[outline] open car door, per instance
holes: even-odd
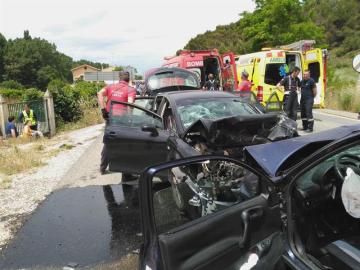
[[[225,91],[232,91],[238,89],[238,82],[236,66],[235,59],[235,55],[232,53],[226,53],[222,55],[222,60],[223,64],[222,73],[223,87]]]
[[[306,51],[304,59],[305,65],[305,69],[309,70],[310,72],[310,76],[315,80],[317,89],[317,94],[315,98],[314,99],[314,105],[317,106],[324,107],[325,89],[326,80],[325,75],[325,68],[323,58],[323,53],[322,49],[318,48],[317,49],[313,49],[308,51]]]
[[[166,142],[168,137],[168,132],[163,130],[163,125],[162,118],[153,112],[134,104],[112,101],[109,117],[109,121],[105,128],[104,141],[109,161],[109,170],[118,172],[139,174],[148,166],[165,162],[167,154]]]
[[[234,159],[222,156],[199,156],[175,161],[160,165],[149,169],[141,175],[139,193],[144,244],[140,254],[140,270],[146,270],[208,270],[277,269],[279,260],[283,252],[283,236],[281,232],[281,222],[279,201],[272,183],[246,165]],[[158,181],[158,174],[163,175],[164,170],[168,172],[170,184],[166,185]],[[178,208],[181,203],[182,211]],[[256,267],[252,269],[249,264]],[[247,265],[248,268],[241,268]]]

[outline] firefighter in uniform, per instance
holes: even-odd
[[[37,117],[33,110],[32,110],[28,104],[25,104],[24,109],[20,114],[19,117],[19,121],[23,122],[24,126],[27,121],[30,121],[30,127],[31,129],[36,131],[38,129],[37,124]]]
[[[316,85],[315,81],[310,77],[310,73],[307,69],[304,73],[303,79],[301,83],[301,99],[300,101],[301,115],[303,130],[309,132],[313,132],[314,121],[312,112],[312,108],[314,103],[314,99],[316,95],[317,92]]]
[[[124,71],[119,73],[119,82],[105,87],[98,92],[98,102],[101,107],[102,115],[107,124],[109,116],[111,101],[116,101],[132,103],[134,102],[136,95],[136,89],[129,85],[130,77],[129,72]],[[101,156],[100,173],[105,175],[109,162],[107,152],[105,145],[104,144]],[[114,115],[120,115],[126,112],[127,108],[122,105],[116,104],[117,107],[113,106],[112,110]],[[106,102],[104,98],[104,97],[106,97]]]
[[[297,120],[298,98],[298,97],[297,93],[300,87],[300,80],[298,76],[300,72],[300,68],[295,66],[292,70],[290,75],[289,75],[285,77],[277,84],[277,89],[278,87],[280,90],[280,86],[284,86],[285,90],[285,92],[289,91],[289,95],[285,105],[285,111],[287,115],[290,119]]]

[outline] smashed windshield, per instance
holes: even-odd
[[[156,73],[152,75],[148,78],[148,87],[150,90],[154,90],[166,87],[177,86],[182,86],[194,88],[200,88],[200,83],[196,75],[191,72],[185,71],[187,70],[182,71],[176,70],[178,71],[169,71],[158,73]]]
[[[188,128],[190,126],[195,122],[200,119],[209,119],[213,120],[232,116],[249,115],[258,113],[252,106],[244,102],[237,98],[216,98],[212,99],[183,100],[177,102],[177,109],[181,119],[184,128]]]

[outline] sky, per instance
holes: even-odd
[[[160,66],[164,57],[174,55],[177,50],[183,48],[191,38],[208,30],[214,30],[216,26],[238,21],[240,12],[253,10],[255,6],[252,0],[223,0],[219,1],[209,0],[184,0],[180,1],[164,0],[63,0],[0,0],[0,32],[8,38],[22,37],[24,30],[29,30],[32,37],[40,37],[56,44],[58,50],[70,56],[75,60],[84,59],[116,65],[132,65],[142,72],[150,68]]]

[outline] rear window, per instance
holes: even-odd
[[[285,65],[281,63],[277,63],[275,64],[267,64],[265,70],[265,83],[271,85],[275,85],[280,82],[283,77],[282,75],[281,77],[281,68]]]
[[[194,88],[200,88],[200,83],[198,77],[197,79],[197,75],[192,72],[186,71],[165,71],[167,72],[158,73],[154,74],[149,77],[147,81],[147,85],[148,89],[153,90],[174,86],[182,86]]]

